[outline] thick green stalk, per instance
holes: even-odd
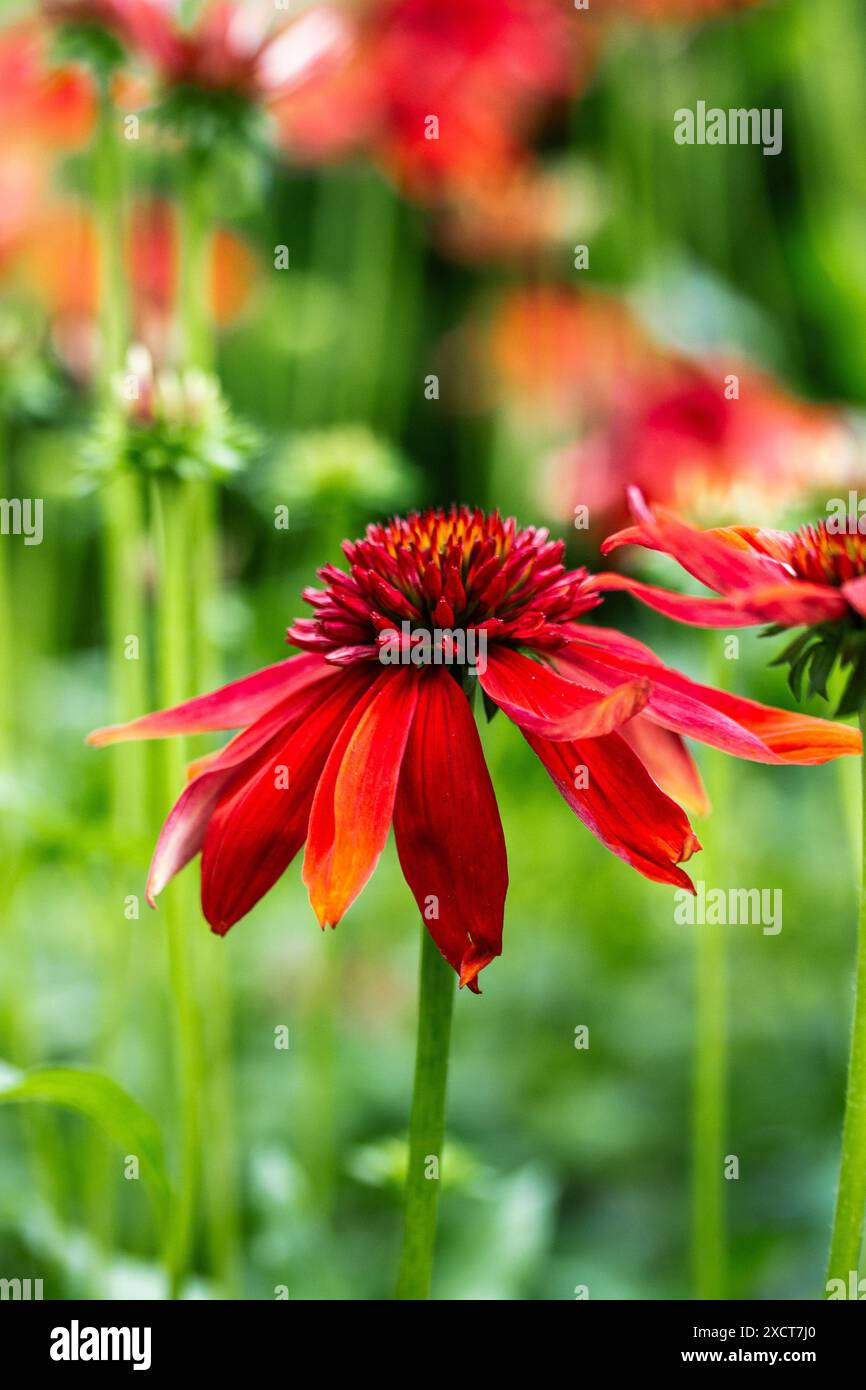
[[[847,1290],[850,1271],[859,1271],[866,1206],[866,758],[861,758],[862,795],[861,854],[861,881],[854,1005],[840,1167],[827,1276],[828,1280],[842,1279]],[[866,708],[860,711],[860,730],[866,739]]]
[[[456,984],[454,973],[441,956],[426,926],[422,927],[417,1044],[409,1140],[409,1156],[405,1195],[404,1236],[397,1292],[397,1298],[405,1300],[423,1300],[429,1297],[435,1241],[444,1131],[448,1064],[453,1007]]]
[[[188,876],[175,883],[162,898],[168,946],[178,1080],[177,1093],[180,1146],[180,1174],[177,1201],[171,1225],[167,1255],[172,1298],[182,1295],[195,1233],[201,1166],[200,1106],[202,1087],[200,1019],[195,994],[195,976],[191,967],[192,933],[198,926],[198,912]],[[159,560],[157,603],[160,705],[174,705],[189,696],[188,619],[188,568],[189,523],[184,485],[167,477],[154,485],[153,501]],[[181,740],[170,740],[161,746],[162,798],[165,807],[172,805],[184,783],[184,752]]]

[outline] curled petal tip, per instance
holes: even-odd
[[[114,738],[114,730],[116,726],[108,726],[91,731],[87,734],[84,741],[87,746],[98,747],[104,746],[112,742]]]

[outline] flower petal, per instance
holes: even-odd
[[[835,620],[845,616],[848,610],[848,604],[842,590],[833,586],[799,581],[791,581],[786,583],[760,587],[737,594],[733,601],[735,606],[750,614],[752,623],[767,623],[785,626],[812,625]]]
[[[711,628],[719,627],[752,626],[757,620],[738,603],[729,599],[711,598],[682,594],[640,581],[629,576],[612,572],[604,572],[594,576],[594,585],[600,592],[627,591],[653,610],[682,623]]]
[[[87,743],[96,746],[137,739],[148,739],[232,729],[247,726],[262,715],[282,697],[319,679],[329,667],[319,655],[302,653],[170,709],[155,712],[126,723],[98,729],[87,736]]]
[[[330,753],[317,787],[311,811],[303,873],[312,906],[321,925],[335,926],[370,878],[386,842],[391,823],[400,770],[418,696],[419,674],[413,667],[382,673],[346,724]]]
[[[370,677],[366,668],[339,671],[305,717],[283,737],[268,742],[244,777],[225,792],[208,822],[202,853],[202,909],[215,932],[222,934],[243,917],[280,877],[305,841],[315,788],[333,743],[353,708],[369,686]]]
[[[755,550],[746,537],[733,528],[703,530],[685,521],[663,508],[650,509],[637,487],[628,489],[629,502],[637,525],[607,538],[601,548],[604,555],[624,544],[635,544],[670,555],[689,573],[716,592],[725,595],[761,584],[781,582],[788,571],[778,560]]]
[[[711,807],[699,770],[683,739],[677,734],[655,723],[645,715],[640,715],[619,730],[620,735],[637,755],[655,782],[666,794],[693,814],[706,817]]]
[[[860,752],[860,732],[846,725],[803,714],[781,710],[692,681],[671,668],[616,655],[598,647],[574,642],[557,654],[557,664],[571,676],[598,690],[610,689],[629,676],[643,676],[651,681],[651,689],[646,716],[664,727],[751,761],[808,765],[824,762],[845,754]]]
[[[155,899],[171,879],[202,847],[210,816],[230,787],[249,775],[263,749],[277,739],[282,742],[321,701],[324,693],[329,687],[336,689],[337,673],[332,672],[330,683],[309,683],[280,701],[257,721],[230,741],[225,747],[206,755],[188,768],[190,781],[164,823],[153,854],[146,887],[146,897],[150,906],[155,906]]]
[[[842,585],[841,591],[848,604],[858,613],[862,616],[866,616],[866,576],[862,576],[856,579],[850,580]]]
[[[427,673],[421,683],[418,705],[403,762],[394,813],[395,839],[404,875],[440,952],[460,977],[460,983],[478,993],[477,974],[501,951],[504,905],[508,882],[505,842],[495,796],[469,702],[449,673],[441,668]]]
[[[645,680],[627,680],[605,697],[594,696],[586,688],[561,677],[548,667],[512,649],[498,646],[489,652],[485,670],[477,675],[486,694],[521,728],[547,738],[566,740],[593,737],[607,733],[624,723],[646,705],[650,687]]]
[[[616,733],[576,743],[552,742],[525,732],[525,736],[569,806],[606,847],[650,879],[692,889],[691,879],[677,864],[686,861],[700,846],[683,810],[657,786],[622,737]]]

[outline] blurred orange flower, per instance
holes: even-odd
[[[58,201],[44,208],[30,228],[12,267],[18,284],[44,307],[51,321],[54,346],[74,376],[85,381],[94,373],[98,356],[99,240],[95,221],[84,204]],[[130,336],[148,348],[158,365],[172,360],[175,353],[175,310],[177,293],[179,232],[176,209],[165,199],[145,199],[135,204],[130,212],[126,249],[130,296]],[[247,243],[226,228],[216,228],[212,235],[210,249],[210,312],[218,326],[227,326],[243,312],[251,297],[259,264]]]

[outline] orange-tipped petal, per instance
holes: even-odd
[[[386,842],[391,823],[401,764],[418,697],[419,674],[415,668],[404,668],[396,672],[387,671],[378,678],[336,742],[325,765],[312,805],[303,873],[312,906],[321,925],[335,926],[370,878]]]
[[[243,777],[229,787],[209,819],[203,845],[201,870],[202,909],[214,931],[222,935],[252,908],[284,872],[306,838],[310,809],[319,777],[339,732],[370,684],[367,671],[340,671],[300,721],[293,722],[284,733],[268,743]],[[188,790],[193,791],[201,779],[195,779]]]

